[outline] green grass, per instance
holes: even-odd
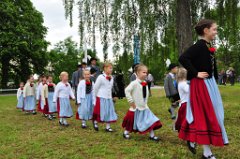
[[[100,125],[100,131],[95,133],[90,122],[88,122],[89,128],[85,130],[81,130],[81,123],[73,118],[69,119],[70,127],[67,128],[59,127],[57,119],[50,121],[44,118],[39,114],[35,116],[25,114],[15,108],[16,102],[16,96],[0,96],[0,158],[7,159],[22,159],[51,158],[51,159],[58,158],[66,159],[71,158],[75,159],[84,158],[108,158],[112,159],[117,158],[131,158],[164,159],[179,159],[200,158],[202,153],[202,149],[199,145],[197,155],[192,155],[186,147],[185,142],[181,141],[177,136],[177,133],[171,130],[171,120],[168,112],[167,111],[169,103],[167,99],[164,96],[163,90],[153,90],[153,97],[150,98],[149,105],[151,109],[161,120],[164,125],[161,129],[156,131],[156,135],[161,137],[161,142],[157,143],[148,140],[148,135],[132,134],[132,140],[124,140],[122,136],[121,122],[128,108],[126,100],[119,100],[116,105],[116,109],[119,116],[118,122],[111,126],[117,131],[111,134],[104,132],[104,125]],[[230,141],[230,145],[223,148],[214,148],[212,149],[217,158],[231,159],[240,157],[240,98],[240,85],[232,87],[230,86],[220,86],[225,108],[225,124]],[[76,111],[76,107],[74,105],[72,110]]]

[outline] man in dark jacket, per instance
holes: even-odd
[[[178,92],[177,86],[177,82],[175,78],[175,76],[178,70],[178,65],[174,64],[170,64],[168,69],[169,71],[169,72],[166,76],[164,83],[164,87],[167,99],[168,97],[171,103],[171,105],[168,111],[170,112],[171,116],[171,117],[174,121],[176,119],[175,112],[174,114],[175,108],[177,108],[179,104],[180,103],[178,103],[180,99]]]

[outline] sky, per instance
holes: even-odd
[[[70,21],[65,19],[65,13],[64,9],[63,2],[62,0],[31,0],[35,8],[43,14],[44,18],[44,26],[48,27],[48,32],[46,38],[46,40],[50,42],[51,44],[48,49],[52,49],[56,43],[65,39],[70,36],[72,36],[72,39],[78,43],[80,38],[78,32],[78,21],[79,23],[78,16],[78,12],[77,8],[74,9],[73,16],[73,25],[74,26],[70,27],[69,22]],[[97,36],[96,41],[96,45],[97,55],[100,60],[103,60],[103,55],[101,42],[99,38],[99,35],[95,35]],[[112,58],[112,54],[110,53],[108,54],[110,60]],[[110,52],[111,49],[109,48],[108,52]]]

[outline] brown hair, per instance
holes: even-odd
[[[112,63],[108,62],[107,62],[103,64],[103,69],[104,71],[107,67],[112,66],[113,66]]]
[[[203,36],[204,34],[204,29],[206,28],[210,29],[208,28],[211,28],[212,24],[217,23],[213,20],[209,19],[204,19],[200,20],[195,26],[195,30],[196,32],[199,36]]]
[[[184,68],[183,67],[179,67],[178,71],[176,75],[176,79],[178,83],[179,82],[185,80],[186,80],[187,76],[187,70]]]
[[[142,64],[139,64],[135,66],[135,73],[137,73],[143,69],[141,68],[145,68],[148,69],[146,65]]]

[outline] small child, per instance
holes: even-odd
[[[35,89],[36,89],[35,95],[36,93],[37,107],[38,105],[37,110],[40,112],[42,112],[41,107],[41,95],[42,81],[42,76],[43,75],[39,76]]]
[[[113,130],[110,126],[110,123],[115,122],[116,122],[117,118],[117,114],[116,114],[112,97],[113,78],[112,75],[113,67],[111,63],[105,63],[103,67],[104,73],[98,76],[98,77],[94,86],[94,91],[96,98],[96,104],[94,108],[93,119],[94,124],[94,128],[97,132],[98,131],[98,127],[97,123],[100,122],[105,122],[106,124],[106,132],[113,132]]]
[[[52,114],[57,113],[57,108],[56,103],[53,103],[53,97],[54,93],[55,85],[53,82],[53,78],[50,74],[47,79],[48,91],[48,99],[47,97],[49,109],[49,114],[48,119],[51,120],[54,118],[56,117]]]
[[[26,84],[25,85],[23,90],[24,104],[23,110],[27,113],[31,112],[34,116],[36,113],[36,103],[35,92],[35,88],[34,79],[32,75],[30,75]]]
[[[155,141],[159,141],[158,137],[154,135],[154,130],[158,129],[162,127],[162,125],[159,119],[152,113],[147,104],[149,95],[149,91],[147,88],[147,83],[145,80],[147,76],[147,72],[148,70],[146,66],[142,64],[140,64],[136,66],[136,71],[137,79],[129,84],[125,90],[126,97],[131,106],[129,110],[124,118],[122,126],[126,129],[125,130],[123,136],[126,140],[130,138],[129,132],[138,132],[141,134],[145,134],[149,132],[150,132],[150,138],[148,139]]]
[[[21,82],[19,86],[21,87],[19,88],[18,89],[17,94],[17,98],[18,102],[17,105],[17,109],[23,109],[24,102],[23,93],[24,86],[24,82]]]
[[[189,97],[189,84],[187,82],[187,70],[182,67],[181,66],[178,70],[177,77],[178,86],[178,90],[180,97],[180,107],[178,111],[177,122],[176,120],[175,126],[176,130],[180,131],[181,127],[181,126],[183,122],[186,117],[186,108]]]
[[[48,97],[48,87],[46,75],[45,77],[43,74],[42,78],[41,91],[40,89],[41,93],[40,97],[41,103],[40,101],[41,105],[41,110],[43,114],[43,116],[50,118],[49,117],[49,112]]]
[[[59,123],[60,125],[65,126],[69,126],[69,124],[67,122],[66,118],[69,118],[73,116],[73,113],[72,108],[70,102],[70,98],[75,99],[75,97],[70,85],[68,82],[68,73],[66,72],[61,72],[60,77],[61,82],[59,82],[56,86],[53,98],[53,102],[55,103],[57,102],[58,117],[60,118]]]
[[[85,70],[84,69],[83,74],[84,79],[80,81],[77,90],[77,100],[78,106],[79,104],[78,110],[76,114],[76,119],[82,120],[82,127],[83,129],[87,127],[86,122],[87,120],[91,120],[93,115],[93,111],[95,102],[95,97],[93,92],[94,82],[90,80],[90,72],[89,70]]]
[[[176,118],[175,114],[174,112],[176,108],[177,108],[179,104],[178,102],[180,99],[177,88],[177,82],[175,78],[175,74],[177,73],[178,69],[178,65],[174,64],[170,64],[168,69],[169,71],[169,72],[166,77],[164,83],[164,87],[167,99],[168,97],[171,103],[171,105],[169,109],[170,110],[168,110],[171,115],[172,120],[175,120]]]

